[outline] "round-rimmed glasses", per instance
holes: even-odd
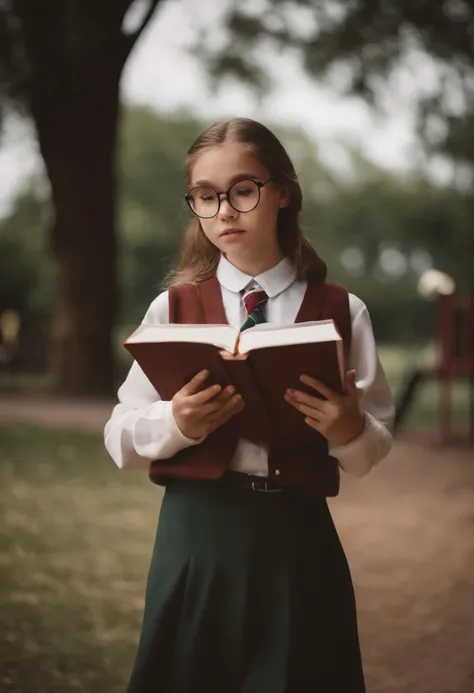
[[[239,181],[235,183],[226,191],[217,192],[212,188],[204,186],[199,186],[192,189],[185,195],[185,199],[192,212],[198,217],[207,219],[216,216],[219,211],[221,203],[221,196],[225,197],[232,208],[238,212],[243,213],[252,211],[259,203],[261,194],[261,190],[271,179],[270,177],[267,181],[261,182],[250,179]]]

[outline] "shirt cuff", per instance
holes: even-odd
[[[182,433],[172,413],[172,401],[158,401],[149,406],[144,414],[135,423],[133,432],[134,446],[137,454],[150,460],[163,459],[169,459],[182,450],[200,443],[204,440],[205,436],[199,439],[189,438]]]
[[[392,445],[392,435],[386,426],[368,413],[364,412],[365,421],[364,428],[361,434],[347,444],[333,447],[329,447],[330,455],[337,459],[341,468],[347,473],[356,477],[363,477],[380,461],[389,453]]]

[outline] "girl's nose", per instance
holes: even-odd
[[[222,219],[227,219],[231,218],[233,219],[239,214],[230,204],[228,200],[224,197],[222,197],[218,215]]]

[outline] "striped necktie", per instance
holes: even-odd
[[[243,296],[243,300],[247,317],[240,330],[241,332],[258,324],[266,322],[266,321],[263,311],[264,306],[267,301],[268,297],[265,291],[258,286],[254,286],[245,290]]]

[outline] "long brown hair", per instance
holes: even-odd
[[[298,279],[322,281],[326,278],[327,269],[325,264],[303,235],[299,221],[299,216],[302,206],[302,192],[296,172],[288,154],[278,139],[268,128],[256,121],[244,118],[235,118],[230,120],[213,124],[199,136],[188,151],[186,169],[189,182],[193,163],[203,149],[230,141],[243,144],[269,172],[271,177],[280,185],[289,191],[289,205],[280,209],[277,224],[278,241],[282,252],[292,263],[295,268]],[[184,283],[197,283],[210,277],[215,273],[220,257],[220,250],[209,241],[202,229],[199,218],[195,217],[192,221],[186,231],[177,267],[168,277],[165,284],[169,287]]]

